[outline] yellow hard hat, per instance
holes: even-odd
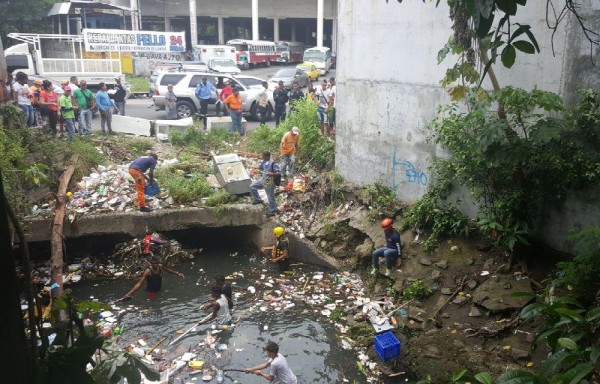
[[[279,237],[283,235],[285,231],[286,230],[282,227],[275,227],[273,231],[275,235],[275,236]]]
[[[66,196],[70,199],[71,197],[72,199],[73,193],[69,191],[70,192],[67,192]]]

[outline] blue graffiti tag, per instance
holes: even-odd
[[[396,173],[396,167],[401,166],[406,168],[405,173],[407,179],[409,183],[417,183],[418,185],[427,186],[428,180],[426,173],[422,171],[418,172],[415,167],[410,161],[406,160],[403,162],[397,160],[396,149],[394,149],[392,161],[392,186],[395,190],[396,184],[396,179],[395,181]]]

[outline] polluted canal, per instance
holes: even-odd
[[[160,370],[162,382],[179,383],[219,382],[219,370],[224,371],[224,382],[265,383],[264,378],[242,372],[230,371],[252,367],[267,361],[265,346],[269,341],[277,342],[291,369],[302,383],[363,383],[366,378],[357,369],[357,355],[342,338],[330,318],[332,310],[354,299],[353,293],[362,292],[360,280],[351,274],[335,275],[308,265],[294,264],[291,273],[280,275],[277,266],[268,261],[268,257],[249,246],[234,246],[233,241],[207,245],[195,238],[191,242],[180,238],[183,248],[204,247],[194,258],[180,262],[170,268],[185,274],[185,279],[163,271],[162,290],[153,300],[146,299],[145,283],[131,300],[113,305],[104,324],[105,329],[124,328],[122,335],[114,338],[119,348],[130,348],[133,353],[145,356],[152,347],[157,346],[151,353],[153,365]],[[211,288],[217,275],[224,275],[232,285],[235,306],[232,315],[235,325],[233,329],[225,330],[211,329],[211,323],[201,325],[172,345],[168,345],[210,312],[201,311],[200,307],[209,300]],[[82,299],[90,298],[107,303],[113,303],[131,289],[136,280],[115,279],[111,280],[85,280],[71,286],[76,296]],[[204,369],[190,369],[188,360],[204,362]],[[334,280],[340,284],[330,286],[324,282]]]

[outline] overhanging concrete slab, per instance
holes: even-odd
[[[114,132],[124,133],[137,135],[142,136],[151,136],[151,120],[126,116],[116,115],[116,113],[113,117],[112,126]]]
[[[262,207],[245,204],[237,204],[211,208],[184,208],[156,210],[150,213],[134,212],[115,212],[82,216],[72,223],[65,217],[63,236],[69,238],[115,234],[122,234],[136,237],[144,235],[147,228],[152,231],[171,231],[200,228],[236,227],[247,226],[258,226],[267,221]],[[28,242],[45,241],[50,240],[53,223],[53,218],[34,218],[25,220],[26,236]]]

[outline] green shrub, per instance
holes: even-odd
[[[141,155],[145,155],[147,152],[152,150],[154,146],[152,142],[152,141],[147,140],[137,138],[139,139],[132,139],[127,141],[127,146],[131,151],[134,155],[140,156]]]
[[[190,126],[183,132],[170,132],[169,139],[172,144],[177,147],[191,147],[199,149],[203,151],[219,151],[228,148],[228,143],[235,143],[239,138],[238,133],[233,133],[221,128],[212,129],[207,132],[201,131],[194,126]]]
[[[203,197],[208,197],[214,193],[213,187],[208,183],[203,175],[194,175],[191,177],[185,177],[182,172],[172,167],[160,168],[155,172],[155,176],[162,188],[167,190],[176,203],[183,204],[188,204],[199,201]]]
[[[279,154],[279,148],[281,140],[284,134],[296,126],[300,129],[299,156],[299,161],[305,165],[309,163],[312,167],[323,168],[333,162],[335,153],[334,145],[328,138],[320,136],[319,129],[319,122],[316,111],[318,106],[312,101],[307,99],[296,102],[294,111],[290,114],[288,118],[277,127],[273,128],[264,125],[255,130],[249,135],[248,148],[254,151],[259,152],[263,150],[268,150],[275,154]]]
[[[431,288],[427,287],[421,280],[416,280],[409,284],[409,286],[404,290],[403,295],[403,300],[409,300],[413,298],[423,298],[428,296],[432,294]]]
[[[208,197],[204,203],[205,206],[211,207],[215,207],[232,203],[236,201],[237,197],[226,192],[220,192],[215,194]]]

